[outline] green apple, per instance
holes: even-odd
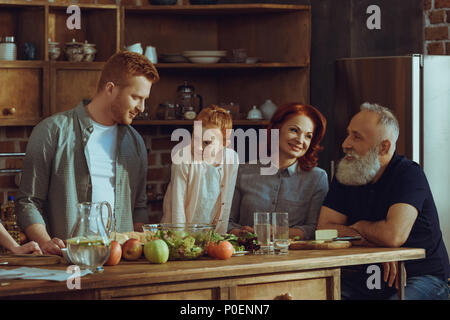
[[[152,263],[162,264],[167,262],[169,257],[169,249],[165,241],[160,239],[156,239],[145,243],[144,248],[144,255],[149,262]]]

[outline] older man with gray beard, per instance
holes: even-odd
[[[318,229],[337,229],[339,236],[360,236],[361,240],[354,245],[388,247],[404,247],[425,248],[427,258],[406,262],[403,272],[406,277],[405,299],[448,299],[449,293],[447,282],[450,270],[447,252],[443,241],[437,212],[428,182],[422,169],[418,164],[396,153],[395,146],[399,132],[398,121],[389,109],[375,104],[364,103],[361,107],[361,111],[353,117],[347,129],[348,135],[342,145],[345,156],[338,164],[337,171],[321,210],[318,223]],[[398,267],[396,263],[383,263],[384,282],[380,288],[368,288],[366,266],[346,268],[342,271],[341,294],[343,299],[397,299],[398,295],[393,285],[398,286]]]

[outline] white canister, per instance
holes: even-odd
[[[267,99],[259,108],[261,111],[265,120],[270,120],[277,109],[277,106],[269,99]]]
[[[8,36],[4,38],[4,42],[0,43],[0,60],[16,60],[17,58],[17,47],[15,43],[14,42],[14,37],[12,36]]]

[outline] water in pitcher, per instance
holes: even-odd
[[[72,262],[78,266],[83,269],[89,269],[95,272],[97,272],[102,269],[102,266],[106,261],[109,257],[110,251],[110,244],[109,239],[104,239],[100,237],[76,237],[67,240],[68,249],[70,253],[70,258]]]

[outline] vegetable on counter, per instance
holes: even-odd
[[[221,235],[213,231],[213,233],[211,236],[211,241],[217,243],[225,240],[231,243],[233,247],[235,252],[244,251],[248,251],[252,252],[258,250],[260,246],[257,243],[257,239],[256,234],[249,232],[242,236],[238,237],[233,234],[229,234]]]
[[[182,230],[172,230],[158,230],[156,233],[156,237],[161,239],[165,241],[169,248],[169,260],[184,260],[195,259],[200,256],[204,254],[205,243],[208,239],[207,234],[198,234],[194,235]]]

